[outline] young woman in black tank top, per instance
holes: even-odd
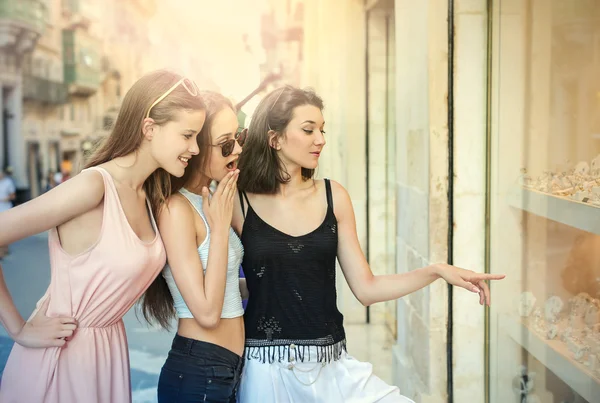
[[[343,402],[347,401],[408,402],[412,401],[401,395],[397,387],[388,385],[371,373],[371,364],[359,362],[347,354],[342,315],[336,307],[335,264],[337,259],[353,293],[363,305],[396,299],[423,288],[439,278],[479,294],[479,304],[489,304],[490,298],[486,280],[500,279],[504,276],[478,273],[441,263],[402,274],[379,276],[373,275],[359,245],[353,208],[348,192],[338,182],[312,179],[325,139],[322,100],[313,92],[286,86],[267,95],[256,108],[249,129],[248,138],[239,162],[239,208],[234,209],[233,227],[240,235],[245,251],[243,266],[250,296],[245,316],[246,342],[246,362],[239,393],[239,402]]]

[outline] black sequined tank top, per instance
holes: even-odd
[[[329,180],[325,179],[327,202],[327,212],[322,224],[310,233],[300,236],[291,236],[276,229],[261,219],[252,208],[245,193],[240,193],[240,199],[245,218],[241,239],[245,252],[242,264],[250,296],[244,317],[246,336],[246,358],[271,362],[289,359],[290,348],[299,360],[316,359],[321,362],[339,359],[345,347],[345,332],[343,326],[343,316],[337,308],[336,277],[336,265],[338,238],[337,222],[333,209],[331,186]],[[318,357],[308,357],[312,354]]]

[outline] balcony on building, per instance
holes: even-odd
[[[100,85],[101,78],[100,45],[98,41],[87,34],[85,31],[78,29],[70,30],[63,30],[64,81],[67,86],[69,95],[82,96],[90,96],[96,93]]]
[[[71,29],[81,28],[88,29],[91,23],[91,14],[86,7],[88,3],[84,0],[62,0],[62,15],[63,15],[66,28]]]
[[[39,38],[43,33],[48,20],[48,15],[45,0],[0,0],[0,48],[9,48],[13,50],[18,54],[22,54],[30,52],[35,46]]]
[[[68,100],[68,94],[66,85],[62,82],[59,82],[39,77],[29,74],[23,74],[23,100],[26,101],[37,102],[43,105],[60,105],[65,104]]]

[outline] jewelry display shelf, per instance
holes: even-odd
[[[600,234],[600,208],[594,206],[588,203],[580,202],[564,197],[556,196],[534,190],[521,188],[511,192],[508,197],[508,202],[511,206],[554,221],[595,234]]]
[[[513,340],[524,348],[533,356],[545,366],[560,378],[575,391],[589,402],[598,402],[600,395],[600,379],[593,374],[588,367],[572,358],[572,354],[568,349],[566,344],[558,339],[550,340],[546,340],[528,328],[528,326],[521,320],[504,316],[500,316],[500,329],[504,329]]]

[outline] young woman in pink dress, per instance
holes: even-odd
[[[199,153],[196,137],[205,122],[205,106],[194,83],[168,71],[158,71],[147,75],[135,83],[125,96],[112,133],[91,158],[80,174],[32,201],[0,214],[0,245],[8,244],[48,229],[52,282],[27,322],[17,311],[0,271],[0,321],[15,342],[0,383],[0,401],[4,403],[23,402],[31,403],[88,402],[127,403],[131,401],[128,349],[122,317],[159,274],[165,263],[165,251],[154,219],[170,190],[169,175],[182,176],[190,158]]]

